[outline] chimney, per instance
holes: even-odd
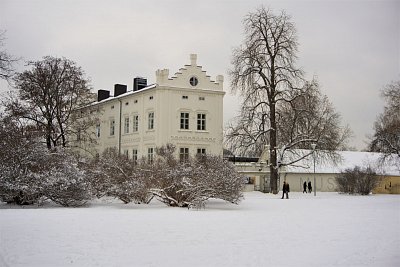
[[[133,86],[133,91],[137,91],[142,89],[146,87],[147,87],[147,79],[145,78],[140,77],[136,77],[135,79],[134,77]]]
[[[101,89],[99,90],[98,91],[98,96],[97,100],[98,102],[108,98],[110,97],[110,91]]]
[[[117,84],[115,84],[114,87],[114,97],[116,97],[127,92],[127,85]]]

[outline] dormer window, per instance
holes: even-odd
[[[189,81],[191,86],[197,86],[198,82],[198,81],[197,77],[192,76]]]

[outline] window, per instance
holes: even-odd
[[[139,116],[138,115],[134,115],[133,118],[133,132],[138,132],[139,118]]]
[[[182,99],[188,99],[188,96],[184,95],[183,94]]]
[[[206,114],[202,113],[201,114],[197,114],[197,130],[206,130]]]
[[[138,100],[134,100],[135,105],[137,102],[138,104]]]
[[[115,132],[115,121],[116,120],[112,119],[110,121],[110,136],[114,136]]]
[[[132,152],[132,157],[134,165],[138,164],[137,163],[138,157],[138,151],[137,149],[133,149]]]
[[[205,97],[199,97],[200,102],[201,101],[204,101],[205,99]]]
[[[193,76],[194,77],[191,77],[189,81],[190,83],[190,85],[195,86],[198,84],[198,79],[197,78]]]
[[[188,130],[189,128],[189,113],[185,112],[181,112],[180,115],[180,129],[183,129]]]
[[[206,149],[204,148],[198,148],[197,150],[197,154],[200,155],[205,155],[206,153]]]
[[[179,154],[180,160],[181,162],[185,162],[189,160],[189,148],[180,148],[180,152]]]
[[[124,120],[124,132],[125,134],[129,133],[129,117],[125,117]]]
[[[126,106],[129,105],[129,102],[126,102],[125,104]]]
[[[111,109],[114,109],[114,105],[113,106],[112,104]]]
[[[150,95],[149,100],[152,100],[153,98],[153,96],[151,96]]]
[[[101,131],[100,124],[99,122],[96,126],[96,137],[99,138],[100,138]]]
[[[129,153],[128,150],[124,150],[124,155],[127,159],[129,157]]]
[[[148,128],[149,130],[153,130],[154,128],[154,112],[150,112],[148,115]]]
[[[148,148],[148,161],[151,165],[153,162],[154,152],[154,148]]]

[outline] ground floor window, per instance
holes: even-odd
[[[137,149],[133,149],[132,152],[132,158],[135,165],[137,164],[138,156],[138,150]]]
[[[200,155],[205,155],[206,153],[206,149],[204,148],[197,148],[197,154]]]
[[[187,148],[181,147],[179,153],[179,157],[181,162],[184,162],[189,160],[189,148]]]
[[[151,165],[153,163],[154,155],[154,148],[148,148],[148,161]]]

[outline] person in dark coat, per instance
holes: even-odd
[[[285,193],[286,195],[286,199],[290,198],[288,196],[289,191],[290,193],[290,188],[288,182],[287,184],[285,180],[283,184],[283,190],[282,188],[283,192],[282,198],[283,200]]]
[[[310,194],[312,191],[312,185],[310,180],[308,183],[308,188]]]
[[[303,186],[303,193],[307,193],[307,183],[308,182],[304,181]]]

